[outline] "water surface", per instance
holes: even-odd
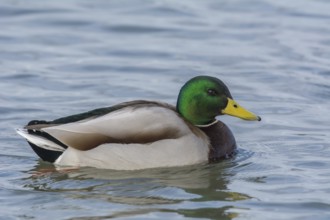
[[[5,0],[0,3],[0,112],[1,116],[0,149],[0,185],[1,219],[44,219],[46,215],[56,219],[192,219],[330,219],[330,137],[329,133],[330,83],[330,2],[323,0],[306,1],[263,0],[214,1],[81,1],[15,1]],[[192,77],[201,74],[216,76],[226,82],[236,100],[262,117],[262,122],[248,122],[225,116],[220,118],[232,129],[240,147],[237,157],[217,164],[125,172],[89,168],[66,170],[57,170],[51,165],[40,161],[24,140],[15,133],[15,129],[21,127],[33,119],[53,119],[71,114],[135,99],[159,100],[174,104],[179,90],[183,83]]]

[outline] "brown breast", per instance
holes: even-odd
[[[201,127],[200,129],[210,138],[211,148],[209,152],[209,162],[216,162],[222,159],[231,157],[236,151],[236,142],[234,137],[230,129],[223,122],[219,121],[218,122],[208,127]]]

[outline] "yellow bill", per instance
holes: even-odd
[[[221,113],[224,114],[230,115],[236,117],[246,120],[256,121],[261,121],[261,118],[253,113],[240,106],[238,103],[233,100],[229,98],[226,99],[228,99],[228,103],[225,109],[221,110]]]

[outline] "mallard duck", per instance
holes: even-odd
[[[141,100],[122,103],[111,107],[101,108],[83,113],[57,119],[52,121],[34,120],[29,122],[24,128],[16,131],[26,139],[40,159],[62,166],[68,166],[81,167],[86,166],[100,168],[122,170],[130,170],[163,167],[181,166],[209,162],[214,162],[232,155],[236,152],[236,141],[230,129],[222,122],[216,119],[216,116],[225,114],[238,117],[247,120],[261,120],[260,117],[246,110],[234,101],[226,85],[219,79],[209,76],[198,76],[189,80],[181,89],[178,96],[176,107],[162,102],[148,101]]]

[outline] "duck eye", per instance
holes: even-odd
[[[208,95],[212,96],[216,96],[217,94],[217,92],[213,89],[208,89],[207,91]]]

